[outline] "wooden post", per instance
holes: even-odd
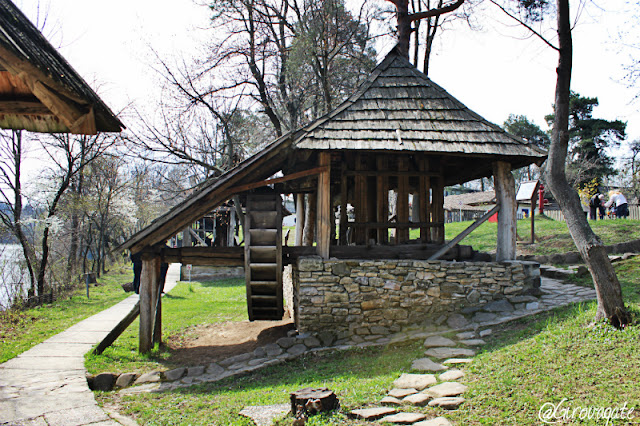
[[[331,232],[333,228],[332,223],[335,220],[332,213],[330,190],[330,168],[318,175],[317,206],[317,230],[317,253],[324,259],[328,259],[330,250]],[[319,166],[330,166],[331,162],[331,152],[319,152]]]
[[[316,207],[317,203],[316,198],[316,193],[314,192],[306,195],[305,215],[303,235],[303,246],[312,246],[313,244],[315,232],[316,214]]]
[[[428,170],[428,160],[424,157],[420,159],[419,165],[420,171],[424,174],[420,176],[419,183],[419,196],[418,200],[419,208],[419,214],[418,218],[420,222],[431,222],[430,203],[430,177],[424,175]],[[420,227],[420,238],[422,243],[426,243],[431,242],[431,227]],[[416,203],[415,198],[413,203]]]
[[[432,239],[435,244],[444,244],[445,240],[445,236],[444,223],[445,219],[444,210],[444,180],[442,174],[441,176],[433,178],[432,185],[432,221],[440,225],[432,227]]]
[[[142,254],[142,268],[140,280],[140,287],[139,291],[140,299],[139,345],[139,353],[148,353],[152,348],[152,340],[153,326],[155,318],[154,313],[155,311],[157,286],[160,264],[160,258],[152,254]]]
[[[397,217],[397,222],[405,224],[409,222],[409,208],[408,204],[409,186],[409,177],[406,175],[400,175],[398,178]],[[410,231],[408,227],[403,227],[401,228],[397,228],[396,235],[396,243],[399,244],[406,243],[409,239]],[[402,155],[398,160],[398,171],[403,172],[408,171],[408,158]]]
[[[305,214],[304,209],[304,194],[296,194],[296,227],[295,242],[295,246],[303,246],[303,235]]]
[[[387,224],[389,217],[389,178],[385,175],[377,176],[377,204],[378,208],[376,221],[383,224]],[[389,228],[385,227],[380,227],[378,230],[378,235],[377,242],[380,244],[387,244],[389,240]],[[387,155],[378,155],[376,160],[377,162],[377,167],[378,171],[387,171],[388,167]]]
[[[366,176],[357,172],[354,178],[355,183],[354,204],[355,222],[360,224],[368,222],[367,211],[367,193]],[[354,230],[354,238],[356,245],[363,245],[367,243],[367,228],[363,226],[356,226]],[[364,171],[362,153],[357,153],[355,161],[355,171]]]
[[[346,169],[346,162],[343,162],[341,182],[340,197],[339,241],[338,242],[339,245],[348,245],[347,237],[348,217],[347,205],[348,207],[348,177],[345,173]]]
[[[517,207],[515,197],[515,184],[514,179],[511,173],[511,166],[508,162],[498,161],[493,163],[494,176],[496,195],[496,201],[500,208],[498,216],[497,245],[496,254],[496,261],[514,260],[516,256],[516,217]]]

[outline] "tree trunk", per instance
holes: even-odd
[[[555,99],[555,117],[546,173],[547,185],[558,202],[563,213],[570,233],[592,276],[596,288],[598,306],[595,321],[607,318],[615,327],[628,323],[630,319],[623,302],[620,286],[615,271],[608,258],[604,245],[591,229],[581,206],[578,194],[568,183],[565,173],[565,164],[569,140],[569,112],[570,86],[572,67],[572,39],[568,0],[557,0],[559,47],[559,58]]]

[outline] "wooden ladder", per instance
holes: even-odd
[[[279,194],[272,192],[256,192],[248,194],[244,230],[245,256],[245,268],[248,314],[250,321],[259,320],[281,320],[284,313],[282,283],[282,202]]]

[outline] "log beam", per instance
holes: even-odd
[[[515,184],[514,179],[511,173],[511,167],[510,163],[502,161],[498,161],[493,163],[496,197],[496,202],[500,209],[498,216],[496,259],[497,261],[514,260],[516,256],[516,217],[517,207],[515,197]]]
[[[318,224],[317,241],[317,249],[318,255],[325,259],[329,258],[330,243],[331,241],[332,221],[334,221],[332,212],[330,190],[330,172],[331,152],[319,152],[319,166],[327,168],[318,177],[317,208],[317,220]]]
[[[160,269],[160,258],[150,253],[146,253],[142,255],[142,267],[139,292],[140,296],[140,311],[139,334],[139,353],[147,353],[152,349],[153,325],[155,321],[155,311],[157,291],[157,286]]]

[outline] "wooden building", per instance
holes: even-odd
[[[140,350],[150,350],[153,311],[158,294],[154,285],[161,261],[200,264],[244,264],[247,278],[247,294],[250,319],[280,319],[282,315],[282,267],[301,256],[318,255],[323,258],[428,259],[444,244],[444,187],[493,175],[496,182],[497,203],[501,206],[497,254],[499,260],[515,259],[515,189],[510,170],[545,161],[546,152],[507,133],[470,110],[422,73],[394,49],[374,70],[359,90],[332,112],[301,129],[286,134],[217,179],[206,182],[199,191],[127,241],[122,247],[144,254],[141,293]],[[244,226],[244,248],[200,248],[166,249],[163,243],[187,225],[239,193],[247,198]],[[302,247],[297,237],[295,247],[282,247],[281,198],[282,193],[297,194],[297,223],[304,221],[303,196],[314,199],[315,221],[304,226],[316,226],[315,246]],[[410,229],[419,229],[419,239],[410,241]],[[356,213],[353,221],[344,213],[352,208]]]
[[[96,134],[98,132],[119,132],[125,127],[89,86],[45,38],[17,7],[10,0],[0,0],[0,128],[52,133]]]

